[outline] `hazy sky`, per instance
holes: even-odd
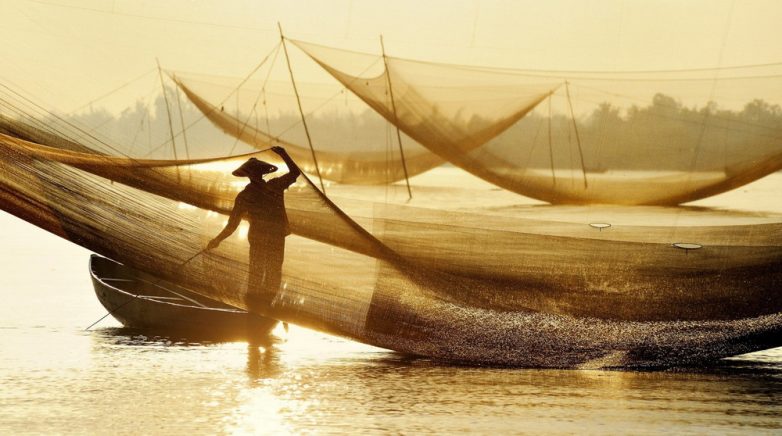
[[[782,62],[782,1],[677,0],[525,1],[476,0],[314,1],[86,0],[0,0],[0,80],[67,112],[153,68],[157,56],[165,67],[179,70],[242,76],[278,42],[276,23],[280,21],[289,37],[364,51],[379,52],[378,34],[383,34],[389,54],[437,61],[515,67],[602,70],[687,68]],[[128,104],[143,86],[105,101],[109,105]],[[301,67],[302,80],[319,80]],[[146,86],[152,86],[154,76],[149,74]],[[293,60],[302,64],[301,56]]]

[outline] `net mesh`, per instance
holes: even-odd
[[[661,208],[606,208],[599,215],[616,218],[611,231],[602,232],[590,227],[585,209],[553,209],[578,220],[564,220],[526,210],[460,211],[420,208],[325,195],[304,177],[285,194],[293,236],[287,237],[282,285],[264,305],[251,307],[258,313],[399,351],[461,361],[508,365],[569,367],[578,366],[662,366],[703,361],[778,344],[782,324],[779,292],[782,279],[782,222],[778,217],[720,212],[687,213]],[[226,175],[251,155],[278,164],[277,156],[265,151],[237,156],[175,161],[130,158],[108,153],[114,146],[58,122],[5,117],[0,143],[0,204],[3,209],[62,237],[138,269],[183,284],[207,296],[247,309],[248,246],[241,230],[217,248],[188,260],[219,232],[244,181]],[[670,245],[682,241],[696,241],[704,247],[689,254]]]
[[[575,73],[503,70],[437,64],[387,57],[387,68],[378,76],[362,77],[360,67],[379,57],[297,41],[292,41],[366,104],[438,156],[502,188],[551,203],[679,204],[730,190],[782,168],[782,111],[779,106],[782,65],[713,70],[631,73]],[[388,102],[389,86],[393,91],[396,113]]]
[[[179,73],[174,76],[177,84],[190,101],[213,123],[223,131],[254,147],[262,149],[275,145],[283,145],[306,173],[317,174],[315,163],[301,128],[299,115],[290,112],[279,114],[278,109],[289,106],[295,97],[288,84],[248,81],[237,87],[241,79],[205,78]],[[320,109],[308,117],[315,140],[315,153],[322,177],[332,181],[351,184],[378,184],[391,183],[405,178],[404,168],[399,152],[388,136],[386,126],[372,114],[343,108],[338,112],[330,111],[328,96],[317,96],[324,91],[301,84],[302,92],[309,94],[303,98],[305,107],[315,107]],[[442,159],[406,138],[404,144],[405,162],[409,176],[419,174],[444,163]],[[227,97],[236,104],[216,105]],[[267,117],[268,106],[273,108],[271,117]]]

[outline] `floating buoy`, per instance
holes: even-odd
[[[685,250],[685,254],[692,250],[700,249],[703,247],[701,244],[693,243],[673,243],[672,246],[679,249]]]
[[[599,231],[602,231],[603,229],[611,227],[611,224],[607,223],[590,223],[589,226],[595,228],[599,229]]]

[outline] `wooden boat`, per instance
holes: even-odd
[[[266,336],[276,325],[278,321],[249,313],[245,311],[205,297],[183,287],[130,268],[110,259],[93,254],[90,258],[89,266],[94,289],[99,301],[114,317],[126,327],[150,330],[162,334],[181,334],[188,337],[213,338],[222,340],[251,339]]]

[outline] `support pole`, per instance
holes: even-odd
[[[278,27],[282,44],[286,58],[286,62],[289,72],[292,84],[297,101],[298,108],[301,116],[302,122],[311,152],[313,160],[320,183],[321,188],[324,193],[326,192],[325,188],[312,142],[301,103],[295,79],[292,70],[286,44],[285,38],[280,24],[278,21]]]
[[[554,186],[556,186],[556,178],[554,165],[553,154],[552,128],[552,99],[553,93],[550,92],[548,102],[548,139],[550,162],[551,166],[552,180]]]
[[[149,110],[149,103],[146,108],[147,129],[148,131],[148,147],[147,145],[148,153],[152,150],[152,141],[151,143],[152,138],[151,131],[152,127],[151,122],[151,116]]]
[[[398,119],[390,74],[390,69],[389,71],[384,45],[383,36],[380,34],[380,40],[382,53],[388,86],[394,118],[394,124],[396,128],[396,132],[401,159],[407,188],[409,197],[409,199],[412,199],[412,195],[406,163],[402,143]]]
[[[177,103],[179,112],[182,131],[182,135],[184,143],[185,151],[186,155],[186,159],[190,160],[189,148],[187,139],[186,134],[186,129],[181,103],[179,91],[178,92],[179,86],[174,86]],[[176,80],[176,76],[174,74],[174,80]]]
[[[580,138],[575,118],[575,116],[569,90],[569,82],[566,81],[565,84],[567,97],[571,114],[571,117],[577,141],[578,148],[583,177],[584,185],[585,188],[588,188],[588,186],[585,167],[583,153],[581,145]]]
[[[161,89],[163,94],[166,107],[168,123],[170,131],[171,141],[174,158],[174,160],[178,160],[173,130],[173,125],[170,111],[169,102],[167,96],[163,79],[162,69],[159,62],[159,59],[156,58],[157,66],[161,85]],[[177,165],[177,176],[179,182],[180,180],[180,175],[179,168]]]

